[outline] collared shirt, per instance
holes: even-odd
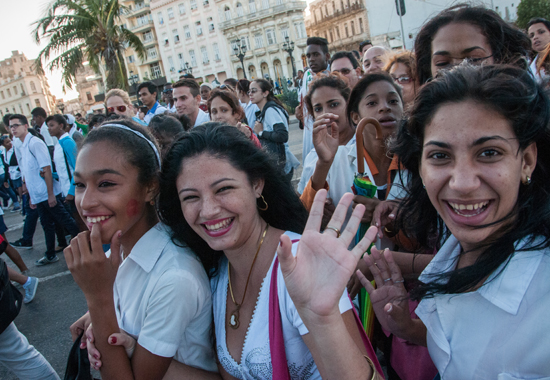
[[[212,312],[212,298],[209,281],[201,262],[189,248],[175,246],[165,226],[159,223],[141,237],[119,267],[114,286],[114,300],[119,327],[136,339],[140,345],[155,355],[166,357],[172,357],[179,362],[208,371],[218,372],[211,340]]]
[[[47,166],[52,167],[52,163],[48,148],[44,142],[39,137],[34,137],[31,133],[27,133],[25,138],[21,147],[21,160],[19,160],[19,165],[25,180],[26,186],[33,204],[37,204],[48,200],[47,186],[44,178],[40,176],[41,169]],[[60,183],[53,178],[53,194],[57,195],[61,193]]]
[[[245,115],[249,126],[253,129],[255,124],[256,118],[256,112],[260,110],[258,106],[250,101],[247,103],[240,103],[245,112]]]
[[[547,314],[550,309],[550,282],[547,277],[550,272],[550,248],[538,251],[516,252],[511,259],[493,272],[480,288],[468,293],[441,295],[422,300],[415,312],[426,326],[428,349],[442,379],[497,379],[502,380],[525,379],[550,379],[549,341],[550,321]],[[444,244],[420,277],[420,281],[429,282],[433,279],[432,275],[452,271],[456,266],[461,247],[457,239],[452,235]],[[515,246],[522,246],[524,241]]]
[[[46,145],[51,146],[55,145],[56,142],[57,144],[57,138],[51,136],[49,132],[47,124],[44,122],[42,126],[40,128],[40,133],[44,138]]]
[[[74,173],[77,150],[76,142],[70,137],[68,133],[64,133],[59,140],[59,143],[55,145],[54,156],[54,160],[62,192],[65,197],[69,194],[74,195],[74,179],[73,175]],[[69,167],[66,166],[68,162]]]
[[[15,180],[21,178],[21,172],[19,168],[19,165],[10,165],[10,162],[15,152],[14,144],[12,142],[12,147],[10,150],[6,151],[5,149],[3,150],[4,158],[5,163],[9,166],[9,170],[10,179]],[[17,155],[14,157],[17,158]]]
[[[210,115],[202,110],[200,108],[195,122],[193,128],[198,126],[206,122],[209,122],[210,120]]]
[[[148,124],[152,118],[156,115],[163,114],[167,110],[165,107],[161,106],[159,102],[157,101],[156,101],[153,107],[148,111],[144,117],[144,121]]]

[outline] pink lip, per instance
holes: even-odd
[[[228,218],[223,218],[225,219],[219,219],[215,221],[210,221],[205,223],[204,222],[202,226],[206,234],[211,237],[219,237],[224,235],[229,232],[229,231],[232,227],[234,220],[234,218],[228,226],[219,230],[215,231],[211,231],[206,228],[205,224],[211,225],[227,219]]]
[[[489,203],[483,211],[479,214],[469,217],[462,216],[456,213],[452,207],[449,203],[450,202],[454,203],[469,204],[482,203],[480,202],[470,202],[466,203],[462,202],[454,202],[451,200],[446,200],[444,202],[448,211],[448,213],[453,222],[457,224],[469,226],[475,226],[482,225],[484,221],[488,215],[491,207],[493,206],[494,202],[490,199]]]

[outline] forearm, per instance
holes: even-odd
[[[426,347],[427,345],[426,334],[427,336],[427,330],[423,322],[419,319],[411,319],[411,321],[407,328],[400,331],[392,331],[393,334],[411,343],[421,346]]]
[[[207,371],[186,365],[173,359],[167,372],[163,378],[163,380],[221,380],[222,378],[219,373],[216,373]]]
[[[396,252],[392,251],[392,255],[395,262],[400,268],[401,272],[404,276],[417,275],[417,276],[421,273],[431,261],[433,259],[433,255],[429,254],[415,254],[407,252]]]
[[[289,137],[288,131],[283,123],[278,123],[273,125],[273,131],[265,131],[265,129],[262,133],[262,139],[266,139],[277,143],[286,143],[288,140],[288,135]]]
[[[53,180],[51,168],[50,166],[47,166],[43,168],[44,172],[44,179],[46,183],[47,189],[48,197],[54,197],[53,184]]]

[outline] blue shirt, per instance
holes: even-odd
[[[73,174],[75,169],[77,152],[77,146],[74,140],[66,132],[59,140],[59,145],[62,147],[65,158],[69,166],[68,170],[69,170],[71,174],[70,187],[68,194],[75,196],[75,192],[74,178]]]
[[[144,118],[144,121],[148,124],[153,117],[153,116],[161,114],[164,114],[167,109],[159,104],[158,100],[154,105],[146,114]]]

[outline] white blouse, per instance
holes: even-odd
[[[248,327],[242,351],[242,360],[239,364],[228,352],[226,341],[226,304],[228,287],[227,260],[225,256],[220,264],[219,274],[212,280],[214,318],[218,360],[226,371],[235,378],[245,380],[272,380],[272,368],[269,341],[269,297],[272,271],[275,255],[272,264],[263,281],[251,321]],[[321,379],[318,369],[308,348],[301,337],[309,332],[300,317],[287,291],[280,267],[278,271],[277,284],[283,334],[289,371],[292,379],[300,380]],[[339,306],[341,314],[351,309],[351,305],[346,290],[340,300]],[[285,232],[293,240],[299,239],[300,235],[290,232]],[[295,256],[298,243],[293,244],[292,251]]]
[[[477,291],[462,294],[442,295],[422,300],[416,310],[418,316],[427,327],[427,341],[430,355],[443,380],[464,379],[495,379],[502,380],[525,379],[550,379],[550,319],[548,315],[550,308],[550,282],[548,278],[550,271],[550,249],[536,251],[516,252],[507,264],[496,270]],[[429,282],[431,275],[455,269],[461,246],[455,237],[451,235],[419,278],[424,282]]]

